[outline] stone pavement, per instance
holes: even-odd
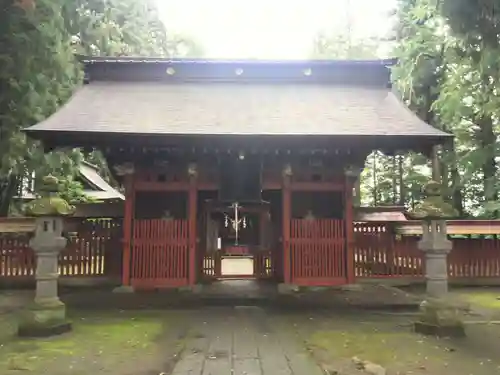
[[[205,308],[196,313],[196,317],[193,317],[186,345],[171,375],[319,375],[324,374],[294,336],[293,332],[285,332],[273,325],[264,310],[256,307],[224,307],[222,308]]]

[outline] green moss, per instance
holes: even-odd
[[[75,207],[71,205],[65,200],[59,196],[60,187],[59,184],[59,180],[55,177],[50,175],[42,178],[42,185],[40,189],[42,196],[34,200],[27,204],[25,211],[28,216],[68,216],[73,215],[75,211]]]
[[[411,335],[407,333],[389,333],[371,332],[367,333],[356,330],[346,331],[334,331],[316,332],[308,341],[309,346],[323,350],[327,352],[335,358],[347,358],[358,357],[362,359],[374,362],[384,366],[393,362],[401,354],[395,352],[392,343],[411,339]]]
[[[471,293],[466,294],[465,299],[472,304],[479,307],[496,310],[500,310],[500,300],[497,298],[500,298],[500,291],[495,291],[485,292],[483,291]]]
[[[3,345],[0,349],[0,374],[7,374],[19,370],[36,372],[46,368],[52,363],[60,361],[69,361],[73,358],[98,358],[103,361],[103,365],[112,366],[114,362],[130,359],[136,354],[148,349],[165,329],[165,322],[160,316],[148,314],[136,316],[130,316],[130,314],[121,314],[121,316],[87,317],[73,319],[73,332],[60,336],[47,339],[19,339]]]
[[[356,357],[363,361],[368,361],[384,366],[389,374],[436,374],[445,375],[468,374],[486,375],[497,373],[500,368],[498,361],[498,351],[495,346],[497,333],[491,332],[493,328],[481,326],[467,326],[468,337],[464,339],[441,339],[430,336],[425,336],[413,333],[410,322],[397,324],[391,321],[381,321],[366,322],[351,320],[338,320],[317,326],[314,332],[306,337],[306,343],[316,360],[326,368],[333,368],[344,374],[358,373],[354,368],[352,358]]]
[[[56,197],[44,197],[38,198],[27,204],[25,212],[29,216],[68,216],[73,215],[75,211],[75,207],[71,205],[66,201],[60,197],[54,196]]]
[[[428,338],[415,334],[410,330],[402,329],[389,330],[371,325],[359,326],[342,329],[319,331],[313,334],[307,341],[308,346],[315,352],[322,352],[321,357],[335,360],[357,358],[375,363],[391,369],[403,369],[418,368],[424,364],[435,366],[449,362],[453,354],[447,351],[446,346],[439,344],[439,341],[433,338]]]
[[[16,334],[17,330],[17,323],[15,317],[11,314],[0,314],[0,344],[11,338]]]
[[[411,211],[408,214],[412,219],[419,220],[447,219],[457,217],[458,213],[452,205],[444,201],[441,192],[441,185],[435,181],[431,181],[424,186],[424,191],[427,197]]]

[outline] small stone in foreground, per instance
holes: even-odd
[[[377,364],[369,362],[365,362],[364,365],[364,371],[369,374],[372,375],[386,375],[386,369],[383,367]]]

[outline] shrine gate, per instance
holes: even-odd
[[[353,189],[369,153],[377,149],[389,154],[410,150],[429,154],[434,146],[443,142],[451,136],[424,123],[408,110],[391,91],[389,66],[395,61],[264,61],[170,60],[135,58],[85,58],[86,81],[69,102],[50,118],[26,130],[29,136],[42,141],[47,151],[59,147],[78,147],[101,150],[117,180],[123,186],[126,198],[124,223],[122,284],[139,289],[181,287],[235,275],[223,275],[222,262],[228,257],[252,258],[254,268],[240,277],[267,278],[284,284],[327,286],[354,282],[353,227]]]

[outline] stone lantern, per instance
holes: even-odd
[[[26,215],[35,217],[35,232],[30,241],[30,246],[33,250],[37,258],[36,275],[36,294],[33,302],[24,313],[19,325],[19,336],[46,336],[63,333],[71,330],[71,325],[66,319],[65,305],[61,302],[58,296],[58,259],[60,252],[67,246],[67,240],[63,235],[64,217],[74,214],[75,208],[59,196],[59,180],[52,176],[48,176],[43,179],[41,189],[41,196],[28,204],[26,208]]]
[[[425,255],[426,285],[426,300],[421,304],[419,320],[415,324],[415,330],[421,333],[442,336],[464,336],[462,317],[463,306],[448,297],[448,268],[447,257],[452,249],[452,243],[447,237],[446,220],[457,216],[456,210],[448,203],[444,201],[441,192],[441,186],[438,182],[432,181],[425,186],[426,199],[407,215],[415,220],[421,220],[422,228],[422,237],[417,246]]]

